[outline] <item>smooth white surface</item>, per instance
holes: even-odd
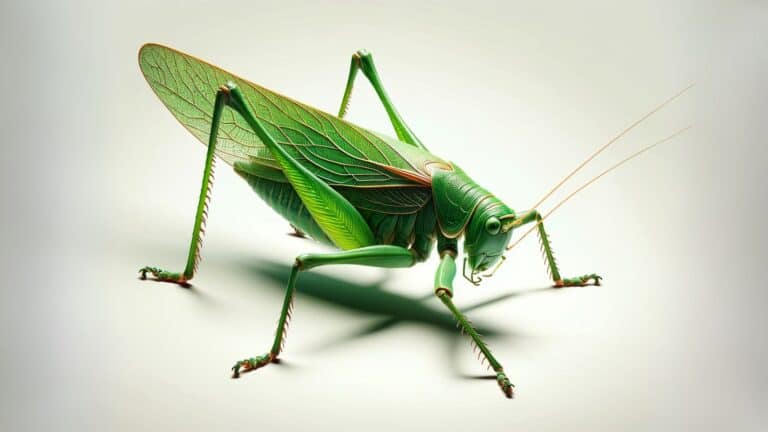
[[[3,430],[426,430],[762,430],[766,421],[766,296],[760,268],[765,261],[765,143],[766,9],[757,2],[621,4],[609,2],[496,5],[477,2],[372,5],[244,2],[134,2],[109,6],[96,2],[3,5],[3,158],[0,172],[2,253],[2,399],[0,421]],[[357,339],[348,337],[391,317],[299,294],[283,362],[231,381],[228,368],[238,359],[268,350],[282,299],[282,284],[248,269],[267,260],[288,265],[296,254],[319,248],[285,235],[287,224],[269,210],[225,164],[219,166],[202,265],[193,290],[136,280],[136,270],[145,264],[177,269],[184,263],[205,151],[165,110],[141,77],[135,58],[140,44],[151,41],[169,44],[331,113],[337,110],[351,53],[362,46],[373,52],[385,84],[402,115],[432,151],[461,165],[470,175],[518,210],[526,208],[588,153],[659,102],[694,80],[696,90],[639,128],[578,177],[559,197],[624,155],[694,121],[696,129],[612,174],[563,207],[547,225],[564,275],[596,271],[605,276],[605,286],[552,291],[533,236],[509,255],[508,263],[479,289],[458,279],[455,302],[463,308],[500,296],[504,298],[468,313],[475,322],[500,332],[487,340],[518,389],[515,400],[504,400],[494,380],[473,379],[486,374],[465,340],[443,327],[408,320]],[[318,273],[416,299],[429,296],[436,261],[398,271],[345,267],[322,269]],[[349,120],[378,131],[392,132],[368,83],[360,80],[352,101]],[[422,305],[442,314],[441,304],[430,297]]]

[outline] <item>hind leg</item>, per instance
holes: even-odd
[[[338,117],[343,118],[347,111],[355,79],[359,70],[366,76],[376,92],[388,115],[398,138],[401,141],[426,150],[425,146],[422,143],[410,129],[395,108],[382,84],[371,54],[366,50],[360,50],[352,55],[348,78],[338,115]]]
[[[207,215],[207,210],[213,178],[214,158],[217,141],[218,130],[222,112],[226,105],[226,99],[229,91],[221,88],[217,93],[214,104],[209,141],[198,204],[193,227],[192,236],[185,268],[182,272],[173,272],[150,266],[146,266],[139,270],[142,279],[146,279],[148,273],[154,276],[156,280],[177,283],[181,285],[186,285],[188,281],[192,279],[196,271],[200,258],[200,253],[202,246],[202,236],[204,232],[204,226]]]
[[[416,256],[409,250],[398,246],[384,245],[376,245],[341,252],[324,254],[307,254],[297,257],[290,274],[274,341],[270,350],[262,355],[238,361],[232,368],[234,378],[239,377],[240,373],[267,365],[275,360],[282,350],[285,340],[288,322],[291,316],[293,299],[296,287],[296,282],[299,272],[326,265],[341,264],[354,264],[377,267],[394,268],[400,268],[409,267],[416,263]]]

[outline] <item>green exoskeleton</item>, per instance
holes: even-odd
[[[163,46],[149,44],[140,48],[139,65],[151,87],[172,113],[195,137],[208,146],[200,193],[186,267],[179,273],[146,266],[139,271],[143,279],[149,273],[159,280],[184,284],[193,278],[200,258],[201,238],[207,213],[215,156],[230,164],[262,199],[302,234],[341,250],[334,253],[299,254],[292,266],[273,344],[266,353],[237,362],[232,369],[236,378],[241,372],[273,363],[280,353],[285,339],[286,322],[290,317],[298,273],[334,263],[405,269],[426,260],[435,246],[440,259],[434,278],[434,292],[488,361],[504,394],[511,398],[513,387],[503,368],[464,315],[455,306],[452,299],[459,240],[463,238],[463,274],[471,283],[480,283],[479,275],[499,265],[516,228],[533,223],[539,235],[547,265],[555,286],[598,284],[602,278],[593,272],[572,278],[562,277],[552,253],[542,217],[535,208],[517,213],[495,196],[472,180],[458,165],[431,154],[401,118],[382,85],[370,53],[361,50],[353,55],[338,117],[280,95],[195,58]],[[356,76],[359,71],[369,80],[385,108],[398,139],[374,133],[343,120]]]

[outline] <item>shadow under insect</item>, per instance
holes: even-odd
[[[461,335],[453,317],[449,312],[438,309],[441,305],[430,289],[428,294],[417,298],[402,295],[385,290],[382,281],[366,284],[362,284],[315,272],[305,272],[300,275],[297,284],[297,295],[310,297],[323,302],[355,312],[380,316],[380,319],[341,336],[337,336],[316,346],[313,350],[323,350],[376,334],[403,323],[425,325],[437,330],[453,341],[457,341]],[[292,266],[266,260],[257,260],[243,263],[244,270],[273,282],[270,286],[280,289],[285,289],[285,285]],[[550,290],[552,288],[539,288],[530,290],[505,294],[461,308],[465,312],[470,312],[521,295]],[[475,327],[479,333],[489,338],[500,337],[508,338],[512,336],[509,331],[475,321]],[[429,305],[433,300],[435,307]]]

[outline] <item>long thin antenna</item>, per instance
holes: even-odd
[[[687,127],[680,129],[668,136],[650,145],[646,146],[608,168],[584,184],[568,195],[550,210],[532,227],[510,246],[505,250],[509,251],[517,245],[555,211],[571,198],[584,189],[605,175],[645,152],[661,144],[670,140],[686,131],[692,127],[692,125],[687,126]]]
[[[692,83],[685,88],[663,102],[657,106],[652,110],[630,125],[621,132],[598,149],[588,157],[572,171],[567,175],[548,192],[534,205],[529,207],[531,209],[536,209],[548,198],[568,180],[579,171],[588,163],[610,146],[642,122],[652,115],[657,112],[693,87],[696,83]]]

